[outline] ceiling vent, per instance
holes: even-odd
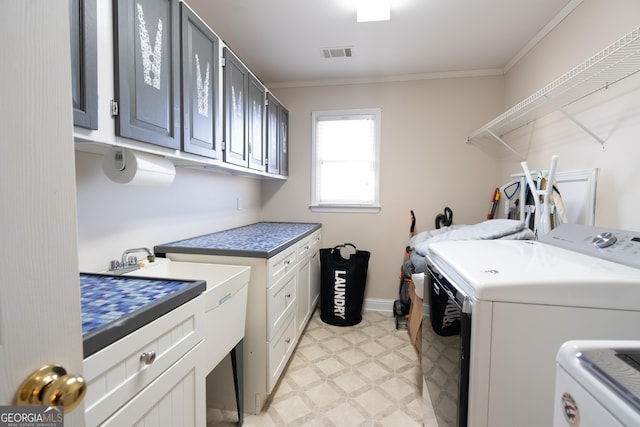
[[[352,47],[333,47],[331,48],[321,48],[322,58],[348,58],[352,57]]]

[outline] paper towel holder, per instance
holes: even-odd
[[[120,148],[115,148],[110,152],[113,154],[114,164],[115,169],[120,171],[124,171],[126,168],[126,163],[124,153],[124,149]]]
[[[102,164],[103,170],[108,178],[112,181],[121,184],[126,184],[147,186],[166,185],[171,184],[175,176],[175,167],[171,161],[165,157],[143,151],[134,150],[123,147],[111,147],[104,155]]]

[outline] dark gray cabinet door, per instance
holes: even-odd
[[[185,4],[181,4],[182,58],[182,151],[212,158],[217,158],[216,140],[219,127],[217,105],[216,100],[218,96],[218,57],[219,41],[216,36]]]
[[[289,115],[288,110],[284,106],[280,105],[279,119],[280,131],[280,174],[288,177],[289,169],[289,131],[288,127]]]
[[[281,106],[279,102],[269,93],[267,93],[267,173],[278,174],[280,173],[280,163],[281,159],[280,154],[280,145],[281,143],[279,133],[280,112]]]
[[[249,89],[248,98],[249,102],[248,109],[248,139],[249,161],[249,167],[256,170],[265,171],[265,98],[266,90],[263,84],[250,74],[249,83]]]
[[[178,0],[114,0],[115,86],[119,112],[116,116],[116,135],[175,149],[180,148],[180,80],[179,11]]]
[[[74,125],[90,129],[98,129],[98,106],[97,83],[97,29],[96,0],[70,0],[71,46],[72,98]]]
[[[224,120],[225,128],[224,132],[225,136],[224,161],[228,163],[243,166],[248,166],[247,122],[247,110],[248,80],[249,74],[248,70],[230,50],[225,47],[223,51],[223,55],[225,60],[223,76],[224,96]]]
[[[288,168],[289,160],[288,156],[289,144],[289,135],[288,126],[289,114],[287,109],[281,104],[269,93],[267,93],[267,172],[281,175],[288,176]]]

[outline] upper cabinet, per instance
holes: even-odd
[[[185,1],[177,0],[68,0],[70,5],[74,124],[74,137],[77,150],[103,154],[115,146],[166,157],[178,166],[193,167],[280,180],[285,179],[287,167],[287,112],[273,96],[275,121],[270,127],[276,149],[272,154],[267,147],[267,88],[225,44]],[[267,167],[269,154],[276,167]]]
[[[114,5],[115,88],[117,105],[114,109],[117,135],[153,144],[175,149],[180,148],[180,26],[178,0],[115,0]]]
[[[74,125],[89,129],[98,129],[98,101],[97,78],[97,29],[96,0],[70,0],[71,38],[71,45],[72,97]]]
[[[249,79],[248,94],[248,132],[249,168],[265,172],[265,147],[266,143],[265,138],[265,103],[266,89],[258,79],[251,75]]]
[[[224,162],[242,166],[248,166],[247,121],[247,102],[249,75],[249,71],[231,51],[226,46],[223,50],[224,64],[223,79],[224,93],[223,91],[224,104]]]
[[[287,176],[288,174],[288,112],[274,96],[269,93],[267,95],[267,172]]]
[[[217,150],[216,143],[219,127],[217,105],[218,94],[219,38],[182,2],[181,9],[182,55],[182,94],[183,98],[182,109],[183,120],[182,131],[183,151],[212,158],[217,158]]]

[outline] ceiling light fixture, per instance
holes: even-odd
[[[357,23],[363,22],[380,21],[390,20],[390,0],[357,0]]]

